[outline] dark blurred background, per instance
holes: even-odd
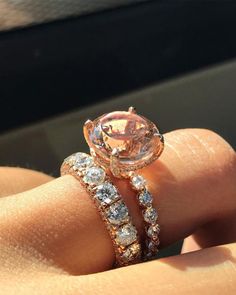
[[[198,0],[180,1],[158,0],[154,1],[116,0],[111,1],[83,0],[58,1],[24,0],[17,1],[11,0],[0,0],[0,88],[1,118],[0,131],[2,132],[69,111],[101,101],[110,100],[115,96],[156,84],[162,80],[171,78],[233,59],[236,55],[236,2],[228,0],[204,1]]]

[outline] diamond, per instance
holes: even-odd
[[[74,155],[76,154],[73,154],[64,159],[64,162],[70,165],[71,166],[74,164],[76,156]]]
[[[147,229],[147,234],[149,238],[156,240],[158,239],[158,236],[160,232],[160,228],[159,225],[155,224],[157,225],[153,225],[149,226],[148,231]]]
[[[84,182],[90,185],[99,185],[104,181],[106,176],[105,172],[102,168],[98,167],[89,167],[85,172],[85,176],[84,174],[83,180]]]
[[[156,221],[158,216],[157,213],[156,209],[154,208],[147,208],[149,209],[145,210],[144,215],[144,220],[148,223],[155,224]]]
[[[133,260],[139,256],[140,254],[140,245],[137,243],[135,243],[133,244],[128,247],[127,248],[123,254],[122,257],[121,257],[124,262],[127,262]]]
[[[141,205],[146,206],[150,206],[152,203],[152,199],[153,201],[152,195],[146,190],[145,190],[139,194],[138,198]]]
[[[147,253],[146,254],[146,259],[149,260],[153,257],[153,253],[149,252]]]
[[[91,137],[92,143],[96,145],[97,143],[98,147],[100,144],[102,147],[102,129],[100,125],[98,127],[97,125],[94,129],[92,135],[91,133]]]
[[[118,202],[113,204],[106,210],[108,220],[113,224],[118,225],[128,221],[129,219],[128,213],[128,209],[126,205],[122,202]]]
[[[133,243],[137,238],[137,231],[134,226],[130,224],[127,224],[118,229],[118,230],[116,234],[116,239],[117,243],[123,246],[127,246]]]
[[[157,249],[158,245],[158,244],[152,241],[151,241],[147,243],[147,247],[149,251],[154,252],[158,253],[156,252],[158,252],[158,247]]]
[[[100,205],[105,205],[109,204],[119,198],[119,196],[116,188],[113,184],[109,182],[105,182],[97,187],[97,192],[96,190],[95,198],[102,204]]]
[[[140,175],[136,175],[132,177],[131,182],[134,188],[137,190],[143,189],[146,183],[146,180]]]
[[[74,165],[75,168],[81,170],[81,169],[85,169],[92,166],[93,165],[93,161],[92,157],[87,155],[88,154],[78,152],[78,153],[75,154]]]

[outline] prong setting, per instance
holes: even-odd
[[[128,108],[128,112],[131,113],[136,114],[137,112],[135,107],[131,106]]]
[[[89,129],[90,131],[93,127],[94,129],[94,125],[93,121],[92,121],[88,119],[84,124],[83,129],[84,136],[87,143],[89,144]]]
[[[94,124],[92,120],[89,119],[85,121],[87,122],[84,123],[84,125],[86,128],[90,128],[94,126]]]
[[[121,175],[120,170],[118,164],[119,160],[119,156],[120,152],[118,149],[119,148],[113,148],[110,158],[110,170],[114,176],[119,178]]]

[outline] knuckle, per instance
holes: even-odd
[[[213,131],[206,129],[199,129],[181,129],[170,133],[167,137],[169,137],[170,141],[176,152],[176,153],[183,161],[188,163],[195,172],[201,173],[209,178],[212,177],[216,180],[222,177],[224,179],[228,178],[235,183],[236,173],[236,155],[234,150],[227,141],[218,134]]]
[[[214,166],[218,165],[222,167],[230,167],[235,168],[235,153],[233,149],[230,145],[225,139],[215,132],[211,130],[207,129],[189,129],[190,134],[191,133],[195,140],[195,144],[199,146],[202,151],[203,157],[204,159],[204,153],[205,151],[205,155],[210,163],[213,162]]]
[[[207,178],[209,183],[214,184],[214,187],[220,187],[222,188],[228,186],[231,192],[235,192],[236,188],[236,154],[234,150],[230,145],[225,139],[215,132],[207,129],[187,129],[185,130],[180,130],[180,136],[182,136],[185,143],[188,147],[189,152],[191,155],[193,166],[200,170],[203,175]]]

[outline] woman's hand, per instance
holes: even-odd
[[[183,251],[189,253],[113,270],[114,256],[111,240],[97,211],[89,197],[78,181],[71,176],[65,176],[54,180],[50,177],[37,172],[16,168],[0,168],[0,257],[0,294],[10,294],[25,295],[30,294],[65,295],[84,294],[88,295],[125,294],[182,294],[236,294],[236,219],[236,158],[234,150],[219,136],[209,130],[189,129],[175,131],[165,135],[166,147],[160,159],[142,171],[147,179],[151,191],[154,196],[154,204],[159,212],[159,221],[161,228],[160,240],[162,248],[185,237]],[[125,180],[120,180],[116,183],[130,210],[131,215],[142,236],[141,217],[132,192]]]

